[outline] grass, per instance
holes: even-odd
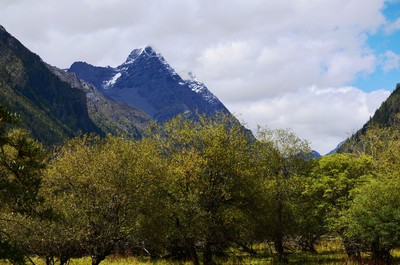
[[[357,265],[360,263],[355,263],[348,260],[341,243],[340,240],[325,240],[316,246],[317,254],[298,252],[293,252],[288,255],[289,264],[302,265],[340,265],[344,264],[349,265]],[[221,258],[215,257],[216,264],[230,264],[234,265],[238,264],[261,265],[277,265],[279,264],[272,254],[272,250],[270,246],[266,244],[259,244],[253,247],[259,255],[258,257],[252,257],[236,250],[232,249],[229,258]],[[126,257],[114,255],[109,257],[100,263],[102,265],[181,265],[187,265],[192,264],[189,262],[182,262],[166,260],[151,260],[145,257],[144,258],[136,257]],[[91,259],[87,256],[86,258],[74,259],[70,260],[68,265],[82,265],[91,264]],[[400,249],[392,250],[392,255],[394,258],[394,264],[400,264]],[[36,265],[45,265],[45,260],[38,258],[31,258]],[[360,264],[368,265],[369,256],[365,253],[363,253],[363,257],[364,261]],[[5,261],[0,261],[0,265],[9,265],[11,264]]]

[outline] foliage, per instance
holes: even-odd
[[[356,157],[350,154],[334,154],[320,158],[311,173],[312,181],[308,186],[306,192],[313,195],[313,198],[321,204],[319,208],[324,209],[329,216],[326,216],[327,220],[334,226],[334,224],[340,214],[340,211],[348,208],[352,201],[352,196],[351,191],[358,187],[368,179],[372,177],[373,164],[372,157],[363,155],[364,156]]]
[[[356,197],[347,212],[345,217],[348,224],[347,235],[360,241],[366,249],[372,253],[373,258],[377,261],[385,261],[390,262],[390,251],[395,248],[400,246],[400,197],[399,195],[400,183],[398,174],[394,175],[390,175],[377,179],[372,180],[358,190]]]
[[[319,235],[327,234],[340,235],[343,239],[344,246],[350,258],[360,259],[360,251],[357,242],[349,241],[345,233],[348,226],[339,220],[343,213],[351,206],[354,196],[354,191],[370,179],[374,177],[373,168],[373,162],[371,157],[365,155],[358,157],[348,154],[333,154],[319,159],[312,172],[304,193],[308,198],[309,205],[314,209],[314,220],[318,224],[314,228]]]
[[[390,250],[398,245],[397,240],[397,232],[394,228],[397,224],[397,210],[398,206],[396,200],[399,194],[396,189],[398,182],[397,177],[400,171],[398,160],[400,158],[399,115],[397,112],[392,112],[391,121],[386,121],[385,126],[390,125],[390,127],[386,127],[378,125],[370,125],[364,133],[352,138],[353,141],[347,141],[347,148],[351,149],[357,155],[362,157],[366,154],[370,155],[373,168],[369,168],[369,172],[380,177],[374,178],[368,178],[367,184],[358,183],[354,189],[352,196],[353,200],[349,200],[344,216],[340,219],[346,228],[344,235],[357,242],[362,247],[370,251],[375,261],[389,264],[391,260]],[[390,103],[398,97],[398,87],[395,94],[387,100],[377,112],[377,118],[380,111],[385,110]]]
[[[363,129],[373,126],[379,126],[390,127],[397,124],[398,126],[398,118],[397,116],[400,111],[400,84],[397,84],[395,90],[391,94],[382,104],[378,109],[373,116],[364,127]]]
[[[257,217],[258,221],[258,234],[261,239],[268,239],[274,242],[274,246],[277,253],[279,261],[283,262],[287,261],[284,241],[294,237],[300,234],[300,216],[296,214],[302,212],[296,207],[300,206],[299,201],[303,188],[303,181],[311,169],[313,162],[310,158],[311,150],[307,142],[298,138],[295,134],[287,130],[271,130],[263,128],[259,128],[254,157],[256,162],[254,174],[259,175],[262,179],[263,194],[262,199],[259,203],[262,205],[263,213]]]
[[[19,121],[18,116],[10,112],[2,106],[0,106],[0,258],[7,258],[19,263],[23,262],[23,251],[19,245],[15,242],[13,234],[8,230],[9,224],[16,224],[15,216],[19,214],[26,216],[34,216],[38,214],[36,210],[37,205],[42,201],[38,194],[41,183],[41,173],[45,166],[44,159],[44,151],[41,145],[30,137],[24,130],[13,128],[13,125]]]
[[[104,138],[84,135],[66,142],[51,153],[51,160],[45,170],[45,154],[43,148],[24,131],[13,127],[19,117],[0,107],[0,256],[22,264],[27,254],[40,256],[49,264],[66,264],[70,259],[90,256],[92,264],[98,264],[111,254],[144,254],[154,259],[162,257],[189,261],[198,265],[202,256],[204,264],[211,264],[215,261],[235,259],[239,250],[255,256],[254,242],[265,242],[272,245],[279,262],[294,261],[288,254],[298,250],[316,252],[319,241],[329,236],[338,235],[342,238],[346,254],[362,259],[361,251],[371,252],[374,262],[392,262],[391,251],[400,246],[399,215],[399,172],[400,144],[397,128],[374,127],[361,137],[354,150],[360,150],[355,154],[335,154],[312,160],[309,144],[288,130],[271,130],[260,127],[256,140],[233,118],[223,114],[210,118],[201,115],[195,120],[179,116],[164,124],[152,124],[142,139],[130,140],[123,137],[108,136]]]
[[[142,195],[151,193],[152,179],[157,176],[142,160],[146,158],[135,143],[121,138],[108,137],[102,140],[97,137],[88,137],[84,136],[70,141],[55,154],[56,158],[52,162],[45,175],[43,186],[43,192],[46,196],[50,204],[59,215],[59,222],[52,233],[57,233],[60,238],[59,242],[48,242],[52,244],[63,244],[58,248],[63,251],[68,250],[67,244],[72,248],[77,248],[84,254],[89,254],[92,258],[92,263],[97,264],[119,247],[123,249],[138,243],[137,232],[142,213],[141,209],[149,198]],[[74,255],[73,250],[68,258]]]
[[[256,197],[258,186],[257,177],[251,175],[251,147],[247,133],[239,123],[230,116],[222,114],[211,119],[200,115],[199,120],[195,121],[180,116],[168,122],[162,127],[158,127],[159,134],[153,134],[152,142],[159,148],[159,153],[167,170],[164,189],[168,196],[164,206],[168,209],[168,220],[170,220],[171,233],[169,236],[171,244],[170,250],[173,252],[180,249],[190,257],[195,265],[198,261],[195,244],[202,243],[203,259],[205,263],[212,262],[212,251],[225,249],[229,244],[241,241],[249,226],[253,210],[257,205]]]

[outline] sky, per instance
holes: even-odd
[[[159,52],[176,71],[184,77],[190,70],[249,128],[255,130],[258,125],[270,128],[290,129],[301,138],[310,141],[312,149],[325,154],[363,125],[394,89],[400,77],[400,0],[394,0],[229,0],[0,0],[0,24],[28,48],[40,56],[44,61],[60,68],[68,68],[74,61],[83,61],[100,66],[116,66],[122,64],[133,49],[150,45]]]

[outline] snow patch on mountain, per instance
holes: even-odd
[[[103,88],[106,89],[113,87],[118,79],[120,78],[122,74],[119,72],[117,72],[111,79],[103,82]]]
[[[191,90],[196,93],[201,95],[207,102],[211,103],[215,103],[219,102],[218,98],[208,90],[204,83],[200,82],[192,72],[189,72],[188,75],[190,78],[189,80],[185,80],[185,81]]]

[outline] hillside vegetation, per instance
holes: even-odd
[[[317,159],[311,159],[311,151],[306,141],[300,139],[290,131],[260,128],[256,139],[250,136],[232,116],[220,115],[213,118],[202,116],[195,121],[179,116],[163,125],[152,124],[140,140],[111,136],[105,138],[84,135],[70,140],[46,155],[40,144],[29,137],[23,130],[15,128],[16,115],[1,107],[0,119],[0,257],[15,263],[33,262],[38,259],[47,264],[66,264],[70,259],[87,257],[93,265],[101,263],[108,257],[119,255],[160,260],[209,264],[229,261],[243,253],[257,261],[262,254],[280,263],[296,262],[297,253],[322,253],[320,244],[330,239],[338,239],[346,256],[346,261],[354,263],[393,264],[393,252],[400,244],[400,181],[399,174],[400,142],[398,127],[370,129],[360,140],[364,145],[354,146],[355,153],[335,154]],[[270,252],[260,251],[259,245],[269,246]]]

